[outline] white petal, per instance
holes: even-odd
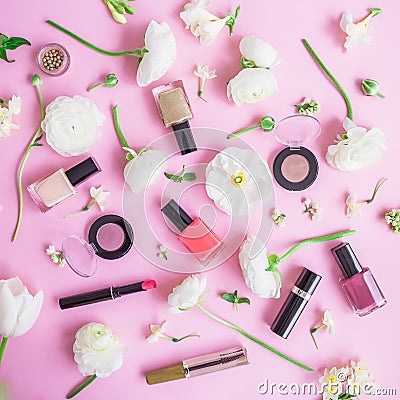
[[[152,20],[148,26],[145,36],[145,46],[149,52],[144,54],[143,58],[140,63],[137,73],[137,82],[140,87],[146,86],[162,77],[169,69],[172,65],[176,57],[176,43],[175,38],[168,24],[164,22],[159,25],[156,21]]]
[[[270,45],[266,42],[254,36],[247,36],[242,39],[239,46],[241,54],[245,59],[253,61],[258,67],[269,68],[276,62],[277,58],[277,53],[275,49]]]
[[[25,307],[18,316],[17,325],[13,335],[15,337],[25,334],[29,330],[30,330],[37,319],[41,310],[44,299],[44,295],[42,291],[39,291],[34,297],[32,301],[25,305]]]

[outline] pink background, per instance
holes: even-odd
[[[178,16],[184,2],[147,1],[139,0],[133,4],[136,13],[124,27],[113,21],[101,1],[80,1],[58,2],[42,0],[3,4],[1,13],[2,31],[9,36],[22,36],[32,41],[32,47],[22,47],[9,55],[17,60],[13,65],[0,62],[1,97],[7,99],[16,93],[23,98],[22,114],[14,120],[22,127],[0,143],[2,165],[0,199],[3,210],[0,216],[1,279],[19,276],[34,294],[41,289],[45,292],[45,301],[41,315],[32,330],[24,336],[9,340],[0,372],[0,382],[4,383],[12,400],[53,400],[62,398],[83,380],[72,357],[72,347],[75,331],[85,323],[96,321],[108,324],[129,348],[123,367],[107,379],[97,381],[77,398],[85,399],[172,398],[176,399],[231,398],[260,399],[256,386],[266,378],[274,382],[292,383],[317,382],[324,368],[347,363],[349,359],[364,360],[381,386],[398,389],[398,282],[398,237],[390,231],[383,219],[384,211],[400,206],[397,197],[400,180],[397,167],[399,141],[395,115],[399,112],[395,89],[398,77],[396,53],[393,46],[397,31],[399,7],[395,1],[384,2],[382,14],[373,20],[371,47],[362,47],[349,54],[343,50],[344,35],[339,28],[340,13],[348,11],[361,20],[376,3],[339,1],[267,2],[260,0],[244,1],[234,36],[229,38],[227,28],[210,47],[200,45],[184,27]],[[144,146],[166,132],[160,121],[150,87],[138,88],[135,79],[137,63],[133,58],[112,58],[95,53],[44,23],[48,17],[106,49],[117,51],[140,47],[146,26],[151,19],[168,22],[177,39],[178,55],[173,67],[158,83],[183,78],[196,117],[191,126],[208,126],[231,132],[253,124],[265,114],[281,118],[294,112],[293,106],[307,96],[319,99],[323,106],[318,115],[323,127],[322,135],[310,147],[320,161],[320,174],[315,184],[303,193],[290,193],[276,185],[276,205],[288,215],[286,228],[275,230],[268,245],[271,251],[281,254],[297,240],[353,227],[358,232],[350,240],[362,263],[370,266],[388,301],[388,305],[367,317],[359,318],[351,310],[337,281],[338,270],[329,252],[332,242],[303,248],[282,265],[284,280],[281,299],[263,300],[256,297],[245,286],[236,256],[207,275],[211,293],[203,305],[261,339],[316,369],[312,374],[291,365],[195,310],[179,315],[169,315],[166,299],[172,288],[181,281],[182,276],[159,270],[134,251],[115,263],[100,261],[96,277],[86,280],[51,264],[44,251],[50,243],[59,246],[63,238],[72,233],[85,235],[90,225],[100,214],[97,208],[79,217],[63,220],[62,215],[86,205],[89,186],[101,184],[112,193],[107,211],[122,214],[123,167],[125,162],[112,126],[111,105],[119,103],[123,128],[132,146]],[[17,214],[16,170],[23,152],[39,121],[39,108],[34,88],[30,84],[31,75],[39,70],[34,60],[40,47],[49,42],[60,42],[71,52],[71,68],[62,78],[44,77],[42,91],[46,105],[59,95],[86,95],[85,88],[111,71],[117,74],[121,83],[114,89],[99,88],[89,95],[107,117],[102,138],[91,151],[103,167],[104,172],[79,187],[80,194],[43,216],[24,191],[24,218],[17,243],[10,242]],[[349,173],[332,169],[325,161],[326,148],[340,131],[346,109],[341,97],[316,66],[299,41],[307,38],[346,89],[352,101],[356,123],[367,127],[380,126],[387,136],[388,148],[383,160],[367,170]],[[279,84],[279,93],[261,103],[238,108],[226,100],[225,83],[240,70],[239,40],[246,35],[258,35],[277,49],[283,63],[273,69]],[[237,345],[247,346],[251,365],[191,380],[150,387],[145,384],[144,372],[189,358]],[[271,333],[268,326],[278,311],[300,270],[300,266],[306,266],[324,276],[321,284],[288,340],[284,340]],[[147,279],[158,280],[157,290],[106,303],[61,312],[57,303],[58,297],[101,287]],[[64,159],[46,145],[33,150],[24,173],[24,187],[58,167],[70,167],[82,159]],[[384,176],[389,178],[373,205],[363,207],[363,217],[357,221],[346,219],[344,202],[348,191],[356,192],[362,200],[369,197],[376,182]],[[155,344],[147,344],[148,323],[160,323],[166,319],[169,323],[168,333],[178,336],[193,332],[200,333],[202,337],[175,344],[162,340]],[[273,138],[258,131],[244,137],[271,164],[281,146]],[[314,348],[308,330],[319,323],[322,311],[330,307],[337,322],[337,335],[330,336],[324,331],[318,333],[319,351]],[[217,68],[218,79],[206,82],[207,105],[196,97],[198,83],[192,72],[197,63]],[[367,77],[378,80],[387,99],[362,97],[359,87],[360,80]],[[236,290],[253,301],[250,309],[244,304],[238,312],[219,298],[221,292]],[[302,214],[304,195],[318,202],[325,208],[321,221],[315,224]],[[222,0],[212,5],[211,11],[221,15],[237,6],[237,2]]]

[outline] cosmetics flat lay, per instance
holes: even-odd
[[[341,8],[360,13],[360,6],[339,0],[318,8],[309,0],[296,9],[288,1],[268,5],[260,0],[238,3],[233,5],[186,0],[182,3],[109,0],[58,5],[44,0],[42,5],[26,4],[21,21],[7,21],[15,14],[8,9],[0,35],[0,129],[0,156],[4,169],[0,194],[0,272],[0,400],[75,398],[79,400],[119,398],[176,399],[261,399],[283,399],[278,385],[324,384],[340,378],[329,371],[339,359],[344,364],[351,354],[361,371],[366,363],[383,382],[393,371],[376,371],[383,355],[391,350],[398,326],[390,320],[395,312],[396,246],[380,225],[383,209],[400,207],[393,190],[398,186],[395,168],[384,159],[366,171],[357,167],[359,148],[337,157],[336,164],[348,162],[353,168],[334,168],[327,155],[335,142],[347,147],[351,139],[371,135],[368,150],[375,157],[372,127],[362,131],[372,117],[385,122],[395,115],[392,66],[371,58],[371,49],[351,52],[333,47],[349,33],[338,31]],[[382,79],[386,99],[361,95],[358,78],[360,68],[373,79]],[[321,64],[303,48],[300,35],[306,35],[323,60],[333,65],[334,79],[320,79]],[[31,43],[9,52],[6,38],[28,37]],[[298,102],[312,98],[318,103],[318,111],[301,111]],[[11,309],[11,296],[22,310],[15,319],[4,317]],[[395,152],[397,138],[388,135],[385,145],[388,152]],[[350,94],[333,96],[336,78]],[[376,29],[373,35],[377,50],[387,46]],[[390,182],[370,196],[374,185],[383,176]],[[333,313],[334,338],[326,322],[324,311]],[[253,60],[243,54],[262,50],[269,56]],[[336,400],[353,397],[343,393],[334,398],[320,392],[313,397]],[[13,113],[12,90],[24,100]],[[307,204],[315,204],[322,214],[316,219]],[[28,305],[38,321],[27,323]],[[261,40],[254,48],[241,40]],[[12,125],[12,134],[5,135],[5,123]],[[277,32],[285,18],[285,36]],[[221,22],[221,34],[209,40]],[[270,12],[271,20],[267,27],[261,24]],[[222,18],[208,19],[213,9]],[[278,53],[264,39],[282,48]],[[361,209],[359,219],[348,217]],[[256,104],[270,90],[272,96]],[[7,50],[10,64],[1,59]],[[18,290],[19,278],[26,287]],[[395,19],[388,9],[388,22]],[[102,351],[105,355],[100,363],[97,358]],[[373,336],[380,346],[371,345]]]

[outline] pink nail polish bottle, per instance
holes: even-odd
[[[219,254],[223,247],[223,243],[207,225],[198,217],[193,220],[172,198],[162,209],[163,213],[174,225],[179,231],[177,237],[197,258],[201,263],[205,265]]]
[[[48,211],[58,204],[77,193],[76,186],[102,170],[92,157],[90,157],[66,171],[62,168],[55,171],[46,177],[30,185],[27,189],[31,197],[42,213],[44,213]]]
[[[349,243],[343,243],[331,249],[332,253],[336,260],[344,275],[340,282],[352,307],[359,316],[364,316],[385,305],[387,302],[374,277],[369,269],[361,266]]]

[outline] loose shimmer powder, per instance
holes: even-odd
[[[170,127],[187,121],[193,117],[192,111],[185,95],[182,88],[178,87],[164,92],[159,93],[158,98],[159,106],[162,116],[165,127]]]
[[[303,181],[308,175],[310,171],[310,165],[307,159],[303,155],[299,154],[293,154],[286,157],[283,161],[281,167],[282,174],[284,178],[291,182],[295,183]]]
[[[104,250],[109,251],[113,251],[119,249],[123,244],[125,240],[125,234],[121,226],[113,223],[107,223],[101,227],[98,231],[97,236],[97,240],[99,244]]]

